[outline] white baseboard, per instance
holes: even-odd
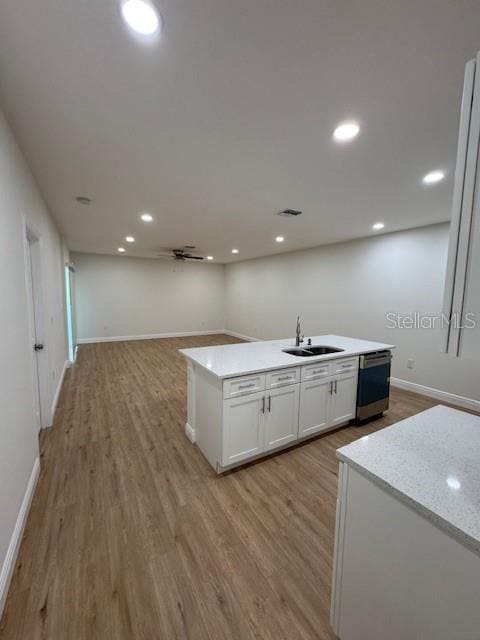
[[[480,401],[455,394],[415,383],[408,381],[392,377],[390,380],[392,386],[395,387],[423,395],[457,406],[480,412]]]
[[[195,429],[187,422],[185,425],[185,433],[188,439],[193,443],[195,443],[196,435]]]
[[[229,333],[222,329],[218,329],[216,330],[197,331],[185,332],[163,333],[151,334],[133,335],[86,338],[79,338],[77,341],[78,344],[84,344],[123,341],[146,340],[152,339],[171,338],[209,335]]]
[[[72,365],[71,360],[66,360],[63,366],[62,371],[59,378],[57,386],[52,403],[51,410],[51,417],[49,426],[50,428],[53,424],[56,409],[61,391],[64,378],[66,370]]]
[[[33,467],[17,518],[7,551],[0,574],[0,618],[1,618],[5,604],[18,553],[29,511],[32,499],[34,494],[40,471],[40,458],[36,457]]]
[[[227,335],[241,339],[246,341],[253,342],[259,341],[259,339],[228,330],[224,330],[223,333]]]

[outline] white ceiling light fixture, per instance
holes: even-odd
[[[461,488],[461,482],[455,477],[451,476],[446,479],[447,484],[451,489],[458,490]]]
[[[124,20],[128,27],[141,36],[152,36],[158,34],[162,28],[162,18],[153,3],[148,0],[124,0],[121,5],[121,12]]]
[[[125,253],[125,251],[126,251],[124,247],[118,247],[117,251],[120,253]]]
[[[277,236],[275,239],[276,242],[279,243],[283,243],[285,239],[284,236]]]
[[[135,238],[132,236],[126,236],[125,238],[126,242],[130,243],[134,243],[135,242]]]
[[[140,219],[144,222],[148,223],[153,221],[153,216],[149,213],[143,213],[142,215],[141,213]]]
[[[347,121],[339,124],[335,129],[333,133],[333,137],[336,142],[342,143],[347,142],[355,138],[358,134],[360,130],[360,127],[358,123],[354,121]]]
[[[215,258],[214,257],[210,255],[205,258],[210,261],[211,261]]]
[[[373,230],[377,231],[380,230],[384,229],[385,225],[383,222],[378,222],[372,225]]]
[[[235,248],[231,250],[232,254],[238,254],[239,252],[239,250]]]
[[[445,172],[441,170],[435,170],[428,173],[423,177],[422,182],[426,185],[432,185],[437,183],[441,181],[445,178]]]

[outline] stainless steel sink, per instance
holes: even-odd
[[[345,350],[333,347],[318,345],[310,345],[306,347],[297,347],[289,349],[284,349],[283,352],[293,355],[301,357],[309,357],[334,353],[341,352]]]

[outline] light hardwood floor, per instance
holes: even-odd
[[[186,412],[186,366],[177,349],[239,341],[222,335],[199,337],[86,345],[79,348],[77,364],[67,372],[53,428],[41,434],[42,469],[0,629],[0,640],[124,640],[128,639],[243,640],[329,640],[335,638],[328,624],[337,478],[336,447],[438,403],[411,393],[393,390],[389,415],[367,426],[345,428],[219,477],[184,435]]]

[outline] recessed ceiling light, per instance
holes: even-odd
[[[275,239],[275,240],[277,243],[281,243],[284,242],[285,239],[284,236],[277,236]]]
[[[384,228],[385,226],[385,224],[381,222],[378,222],[374,224],[373,223],[372,228],[375,230],[380,230]]]
[[[153,221],[153,217],[151,214],[147,213],[143,213],[140,217],[143,222],[151,222]]]
[[[232,250],[232,254],[238,254],[239,252],[239,250],[235,248],[233,249]]]
[[[75,197],[75,199],[77,202],[83,205],[87,205],[91,204],[92,201],[91,198],[84,196],[79,196]]]
[[[117,251],[120,253],[125,253],[125,251],[126,251],[124,247],[118,247]]]
[[[160,15],[155,6],[148,0],[123,0],[121,8],[122,16],[127,25],[134,31],[139,34],[145,36],[150,36],[159,32],[162,27],[162,20]]]
[[[135,242],[135,238],[132,236],[126,236],[125,238],[126,242],[130,243],[134,243]]]
[[[333,132],[333,138],[338,142],[346,142],[351,140],[357,136],[360,130],[358,123],[352,121],[340,123]]]
[[[446,481],[448,486],[453,489],[458,491],[461,487],[461,482],[456,478],[451,476],[449,477],[448,477]]]
[[[214,259],[213,256],[210,255],[205,258],[210,261]]]
[[[440,170],[437,170],[430,172],[425,175],[422,180],[424,184],[429,185],[431,185],[439,182],[443,180],[445,176],[445,172]]]

